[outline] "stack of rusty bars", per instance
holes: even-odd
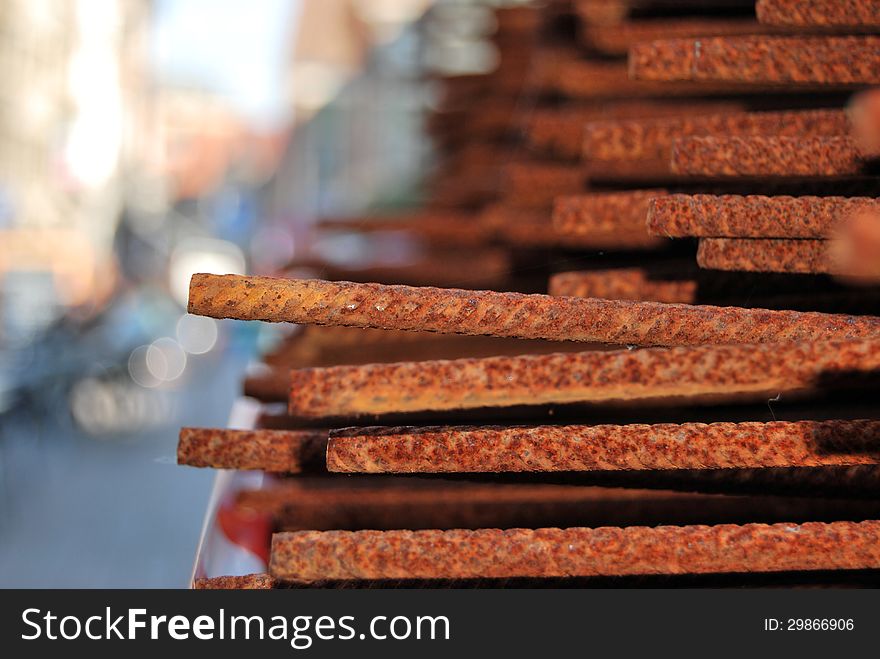
[[[372,271],[360,281],[198,274],[190,282],[189,312],[212,317],[297,324],[299,330],[265,358],[268,374],[248,379],[244,389],[266,406],[256,430],[182,429],[178,462],[201,467],[261,470],[279,475],[273,488],[239,493],[235,506],[267,517],[273,530],[268,574],[200,581],[199,587],[550,585],[665,585],[874,583],[880,569],[880,425],[875,408],[880,360],[879,289],[829,279],[827,267],[744,267],[733,258],[746,252],[752,263],[799,263],[848,216],[876,213],[878,181],[846,108],[851,94],[880,81],[880,1],[769,0],[705,3],[676,0],[578,0],[531,9],[499,10],[500,68],[491,75],[449,81],[448,103],[427,125],[451,159],[431,178],[433,197],[406,217],[322,224],[380,234],[388,224],[462,253],[461,261],[406,274]],[[459,269],[474,280],[487,249],[509,259],[493,287],[455,285],[451,272]],[[733,272],[702,272],[685,237],[699,237],[699,265]],[[549,294],[533,289],[535,272],[543,276]],[[565,270],[572,260],[589,269]]]

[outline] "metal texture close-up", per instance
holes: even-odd
[[[749,137],[685,137],[673,143],[671,169],[674,173],[691,176],[714,177],[837,177],[856,176],[862,171],[864,156],[855,141],[848,137],[778,137],[753,136]]]
[[[199,467],[208,467],[224,469],[257,469],[273,472],[294,473],[324,470],[327,439],[327,432],[314,430],[296,431],[245,430],[193,428],[183,428],[180,432],[177,455],[178,464]]]
[[[807,37],[767,36],[741,36],[662,40],[633,46],[629,53],[629,70],[632,77],[647,82],[676,81],[780,84],[789,85],[826,85],[831,86],[880,84],[880,36],[811,36]]]
[[[625,269],[565,272],[553,275],[548,282],[548,293],[557,296],[586,297],[643,301],[652,301],[676,304],[692,304],[696,303],[697,282],[691,278],[671,279],[653,279],[644,270],[635,268]]]
[[[768,398],[783,392],[787,395],[818,388],[846,386],[880,369],[880,341],[854,341],[732,346],[706,346],[487,358],[482,359],[379,364],[294,370],[291,374],[290,413],[304,417],[331,417],[363,414],[617,400],[644,401],[680,398],[689,402]]]
[[[573,196],[560,196],[555,199],[552,217],[554,230],[561,235],[584,236],[606,232],[641,232],[647,234],[646,217],[650,200],[657,196],[665,195],[667,191],[660,189],[616,193],[596,193]]]
[[[819,240],[712,238],[702,238],[700,243],[697,255],[697,262],[701,267],[710,269],[759,272],[815,273],[846,274],[835,262],[829,241]]]
[[[850,133],[850,124],[845,112],[838,110],[807,110],[778,112],[708,114],[680,117],[592,121],[586,124],[584,131],[583,154],[585,158],[600,160],[640,160],[670,157],[673,143],[676,139],[693,136],[713,136],[722,137],[763,135],[776,137],[845,136]]]
[[[599,528],[421,531],[309,531],[275,534],[272,543],[270,573],[279,579],[308,582],[326,579],[413,579],[605,576],[661,574],[690,574],[880,568],[880,522],[876,521],[826,523],[721,525],[715,526],[603,527]]]
[[[859,420],[853,421],[686,424],[506,427],[417,427],[345,429],[331,432],[327,453],[328,470],[335,472],[383,473],[512,472],[695,469],[832,466],[880,463],[880,422]]]
[[[874,317],[704,306],[668,305],[657,303],[461,290],[226,275],[195,274],[191,281],[188,311],[216,318],[429,331],[444,333],[469,334],[597,342],[624,345],[691,345],[880,337],[880,318]]]
[[[653,199],[650,205],[647,222],[649,231],[658,236],[673,237],[826,239],[833,237],[843,224],[860,212],[872,211],[880,213],[880,200],[872,198],[820,197],[813,196],[709,195],[700,194],[694,195],[675,194]]]
[[[880,2],[873,0],[756,0],[755,7],[758,21],[767,25],[807,27],[850,28],[880,28]]]

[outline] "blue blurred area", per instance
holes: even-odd
[[[315,218],[412,203],[431,155],[420,121],[434,93],[421,77],[421,42],[416,23],[429,0],[372,3],[350,0],[50,0],[15,5],[23,11],[0,11],[0,91],[9,90],[0,127],[0,587],[101,586],[186,587],[214,473],[175,465],[175,449],[180,426],[225,426],[247,365],[285,330],[279,326],[198,319],[185,313],[188,280],[193,272],[276,273],[312,248]],[[41,72],[21,88],[13,73],[24,66],[18,56],[43,63]],[[357,246],[322,255],[344,261],[362,257]]]

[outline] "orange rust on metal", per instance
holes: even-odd
[[[756,23],[752,18],[686,18],[639,20],[624,21],[611,25],[582,25],[580,35],[583,44],[603,53],[613,55],[626,55],[631,47],[639,43],[655,41],[661,39],[763,34],[785,32],[784,28]]]
[[[836,266],[829,252],[829,241],[819,240],[764,239],[714,238],[702,238],[700,242],[696,259],[701,268],[734,271],[833,274],[842,274]]]
[[[409,485],[413,479],[406,476],[403,483],[378,476],[354,476],[326,479],[311,485],[290,479],[264,490],[244,490],[237,495],[235,505],[248,512],[272,516],[275,530],[359,530],[489,528],[524,528],[620,525],[670,523],[681,524],[745,522],[771,522],[809,519],[813,521],[871,519],[880,513],[880,502],[826,498],[704,494],[654,489],[548,484],[485,484],[436,480]],[[369,486],[378,479],[382,485]]]
[[[819,177],[852,176],[860,173],[865,157],[854,140],[848,137],[778,137],[752,136],[748,137],[686,137],[675,141],[673,146],[671,168],[673,173],[692,176],[723,177],[773,176],[778,177]]]
[[[265,356],[264,360],[272,367],[269,373],[254,375],[271,391],[277,390],[270,380],[274,378],[272,371],[283,373],[285,397],[289,383],[287,369],[345,364],[384,363],[414,360],[418,361],[467,357],[484,357],[504,355],[543,354],[550,352],[583,351],[585,346],[581,343],[515,339],[498,337],[439,334],[427,332],[413,332],[308,326],[302,336],[291,337],[272,353]],[[327,330],[328,339],[314,337]],[[339,337],[337,346],[329,337]],[[356,333],[366,334],[360,341]],[[378,337],[377,334],[388,334],[387,338]],[[348,330],[343,332],[333,330]]]
[[[751,112],[675,117],[595,121],[587,123],[584,130],[583,157],[594,160],[644,160],[670,158],[674,140],[690,136],[718,136],[722,137],[760,135],[781,137],[830,136],[847,136],[851,126],[844,110],[805,110],[778,112]]]
[[[620,98],[625,99],[648,98],[663,99],[673,97],[702,96],[728,96],[742,93],[742,84],[726,82],[716,83],[700,81],[674,81],[636,80],[629,77],[626,63],[589,60],[565,59],[556,64],[551,76],[547,81],[547,86],[567,97],[583,100],[608,99]],[[749,91],[759,91],[770,90],[768,85],[755,85],[750,87]]]
[[[549,280],[548,293],[555,296],[588,297],[683,304],[692,304],[696,301],[698,285],[694,279],[653,279],[645,270],[638,268],[620,268],[622,269],[565,272],[554,275]]]
[[[757,0],[755,8],[759,22],[768,25],[806,27],[822,27],[875,28],[880,27],[880,1],[876,0]]]
[[[808,37],[748,36],[661,40],[633,46],[629,54],[629,72],[634,79],[648,82],[671,81],[777,84],[786,86],[809,85],[863,85],[880,84],[880,36],[814,36]]]
[[[612,472],[616,475],[624,477],[617,485],[670,488],[690,492],[696,491],[726,493],[741,493],[870,498],[875,499],[880,483],[880,468],[874,465],[858,465],[842,467],[817,467],[659,471],[649,472]],[[649,475],[649,480],[640,477]],[[875,514],[869,518],[878,518]]]
[[[531,148],[574,161],[580,158],[584,125],[591,121],[673,116],[687,116],[699,114],[718,114],[731,113],[744,110],[743,105],[735,101],[695,102],[690,103],[640,100],[615,100],[549,109],[537,109],[530,115],[526,129],[526,136]]]
[[[667,305],[661,303],[558,297],[545,295],[334,282],[198,273],[191,278],[188,312],[218,318],[431,331],[446,333],[502,336],[607,343],[621,345],[684,345],[771,342],[826,339],[866,338],[880,335],[880,317],[707,306]]]
[[[260,373],[246,377],[243,384],[242,391],[245,396],[268,402],[280,402],[288,399],[289,393],[289,368],[273,368]],[[306,366],[305,363],[298,366]]]
[[[327,469],[332,472],[359,473],[458,473],[650,470],[835,466],[880,463],[880,422],[868,420],[832,421],[603,425],[592,426],[482,427],[380,427],[331,430],[327,451]]]
[[[635,250],[652,250],[663,244],[663,240],[650,235],[644,230],[615,231],[597,232],[590,234],[571,235],[554,232],[551,222],[543,223],[512,225],[501,229],[499,237],[504,243],[516,247],[542,247],[578,250],[618,250],[622,251]]]
[[[468,249],[460,247],[456,249],[433,250],[416,260],[395,264],[377,262],[353,265],[341,265],[333,262],[310,259],[295,261],[288,264],[284,270],[292,273],[309,274],[314,273],[324,279],[416,285],[454,285],[472,288],[494,288],[503,286],[508,280],[511,270],[511,262],[508,252],[503,249]]]
[[[198,590],[265,590],[279,587],[278,581],[269,575],[261,573],[255,573],[241,576],[222,576],[206,578],[196,578],[193,582],[192,588]]]
[[[588,233],[572,233],[556,231],[553,225],[552,214],[546,207],[530,208],[504,203],[498,203],[486,207],[479,216],[478,221],[490,228],[495,239],[508,246],[531,248],[538,247],[587,250],[593,249],[610,250],[635,250],[650,249],[662,244],[662,240],[648,234],[643,223],[639,226],[621,227],[615,228],[609,225],[603,229]]]
[[[614,25],[622,21],[628,16],[632,4],[631,0],[575,0],[573,8],[581,24],[594,25]]]
[[[276,472],[295,473],[324,470],[324,456],[326,449],[327,431],[310,430],[305,431],[241,430],[198,428],[181,428],[178,446],[178,464],[200,467],[249,470],[254,469]]]
[[[411,213],[394,215],[384,215],[327,219],[320,221],[315,228],[321,232],[350,232],[365,233],[406,232],[433,245],[468,246],[479,246],[485,244],[487,237],[482,227],[467,214],[459,212],[419,211]]]
[[[830,239],[841,225],[860,212],[869,211],[880,213],[880,199],[861,197],[770,196],[708,195],[675,194],[652,200],[648,213],[648,231],[655,235],[667,237],[791,238],[804,239]]]
[[[648,523],[671,519],[689,521],[747,519],[752,512],[775,520],[773,511],[748,497],[732,498],[667,491],[546,484],[497,484],[439,483],[433,486],[423,483],[409,487],[396,484],[372,487],[363,484],[347,485],[352,477],[348,477],[339,485],[329,484],[308,488],[284,485],[265,491],[242,492],[235,503],[247,510],[271,513],[278,530],[312,530],[506,528],[596,524]],[[808,502],[776,501],[776,505],[793,512]],[[830,504],[843,515],[846,506]]]
[[[342,417],[351,415],[562,403],[686,398],[690,402],[745,399],[760,400],[782,393],[787,395],[831,385],[834,378],[846,373],[871,373],[880,369],[880,341],[848,341],[736,346],[706,346],[455,360],[293,370],[291,376],[289,413],[303,417]]]
[[[307,531],[276,534],[272,540],[270,573],[277,578],[306,582],[328,579],[397,579],[551,577],[801,571],[839,569],[874,569],[880,567],[880,521],[799,524],[631,527],[459,530],[441,531]]]
[[[667,194],[663,189],[650,189],[624,192],[598,193],[557,197],[554,203],[552,218],[554,230],[559,234],[570,236],[588,236],[598,233],[630,232],[647,234],[646,219],[650,200],[655,197]]]
[[[584,188],[586,180],[585,172],[578,166],[554,163],[513,163],[505,166],[503,173],[502,195],[508,203],[525,206],[538,207],[549,204],[557,195],[575,193]]]

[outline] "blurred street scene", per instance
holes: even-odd
[[[421,0],[0,0],[0,503],[0,586],[182,587],[187,584],[213,474],[174,466],[179,426],[224,426],[248,364],[290,328],[218,321],[186,314],[187,287],[192,272],[267,273],[311,259],[347,264],[413,258],[406,245],[390,256],[372,254],[363,237],[343,234],[317,242],[309,231],[316,218],[407,205],[418,198],[420,179],[433,158],[422,128],[422,113],[437,100],[425,70],[468,73],[490,69],[494,59],[483,38],[493,30],[487,19],[475,34],[485,3],[460,1],[430,5]]]

